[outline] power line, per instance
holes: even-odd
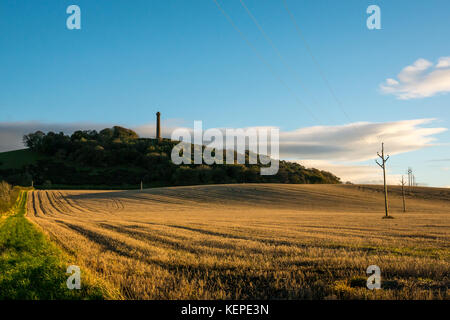
[[[353,122],[343,107],[341,103],[327,78],[320,65],[318,61],[315,57],[309,45],[304,37],[298,24],[297,23],[295,18],[288,6],[286,0],[282,0],[285,8],[290,18],[294,25],[296,30],[304,45],[306,49],[313,61],[327,87],[336,103],[347,119],[348,121]]]
[[[260,24],[256,18],[252,13],[243,0],[239,0],[241,4],[249,16],[263,36],[272,48],[276,53],[278,57],[286,68],[289,70],[295,75],[296,79],[300,85],[300,86],[306,93],[310,95],[312,100],[313,100],[315,106],[319,106],[315,98],[311,92],[306,87],[301,79],[300,75],[296,72],[294,68],[291,67],[283,56],[270,37],[265,31]]]
[[[277,80],[293,95],[296,100],[309,114],[313,119],[320,123],[319,119],[314,114],[298,97],[292,89],[288,86],[286,82],[281,79],[274,70],[270,63],[263,57],[252,43],[243,33],[218,2],[217,0],[213,0],[216,5],[221,12],[234,29],[238,32],[241,37],[254,52],[255,54],[263,63]],[[296,28],[298,34],[302,40],[307,50],[320,74],[327,87],[336,103],[347,119],[351,124],[349,126],[356,130],[355,125],[343,107],[321,67],[308,44],[304,38],[298,25],[292,13],[289,9],[285,0],[283,0],[284,6]],[[263,29],[242,1],[241,3],[260,31],[272,47],[277,53],[281,59],[285,63],[284,59],[270,38]],[[362,139],[368,144],[367,138],[363,136]]]
[[[314,120],[319,122],[319,120],[314,114],[298,97],[292,89],[288,86],[286,82],[281,79],[275,72],[269,62],[265,59],[263,57],[256,48],[237,26],[229,15],[225,11],[218,2],[217,0],[213,0],[216,5],[221,12],[232,26],[240,35],[249,47],[253,50],[256,55],[264,64],[269,70],[276,79],[291,93],[299,104],[307,111]]]
[[[308,43],[304,37],[300,28],[293,14],[289,8],[287,4],[286,0],[282,0],[284,7],[296,29],[297,33],[302,41],[307,51],[314,63],[321,77],[340,110],[344,115],[346,119],[350,122],[350,127],[356,130],[355,125],[343,106],[341,102],[337,96],[325,74],[321,66],[312,51]],[[369,145],[370,144],[366,137],[362,135],[362,140]]]

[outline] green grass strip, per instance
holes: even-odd
[[[70,299],[103,299],[104,296],[100,288],[83,284],[83,272],[82,275],[81,290],[68,290],[66,282],[70,274],[66,274],[67,266],[64,262],[62,251],[51,242],[30,222],[25,218],[27,198],[27,191],[22,191],[16,203],[14,215],[0,218],[0,299],[37,300]]]

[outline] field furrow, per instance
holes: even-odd
[[[28,217],[42,228],[63,248],[75,256],[78,264],[119,290],[124,297],[136,299],[241,299],[278,298],[282,299],[325,298],[449,299],[450,293],[450,191],[427,188],[416,188],[407,199],[409,211],[403,214],[399,193],[393,186],[390,201],[391,213],[396,219],[383,219],[383,195],[376,187],[335,185],[263,185],[247,184],[160,188],[137,191],[34,191],[29,198]],[[366,268],[374,264],[381,268],[384,286],[383,290],[371,291],[365,288]]]

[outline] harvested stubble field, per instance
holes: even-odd
[[[393,299],[450,299],[450,189],[415,188],[407,193],[408,213],[403,213],[399,187],[392,187],[389,202],[394,219],[382,219],[384,208],[382,189],[377,186],[320,185],[245,184],[160,188],[136,191],[33,191],[28,198],[28,217],[46,231],[50,237],[73,257],[73,263],[85,268],[118,290],[125,299]],[[371,291],[366,288],[366,270],[369,265],[377,265],[381,268],[382,289]]]

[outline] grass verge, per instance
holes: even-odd
[[[66,274],[68,263],[64,263],[65,258],[61,250],[48,240],[44,234],[25,218],[27,198],[27,192],[22,190],[14,208],[16,212],[12,215],[0,217],[0,299],[35,300],[70,299],[106,299],[106,291],[99,286],[84,282],[82,270],[82,285],[80,290],[68,290],[66,282],[70,274]]]

